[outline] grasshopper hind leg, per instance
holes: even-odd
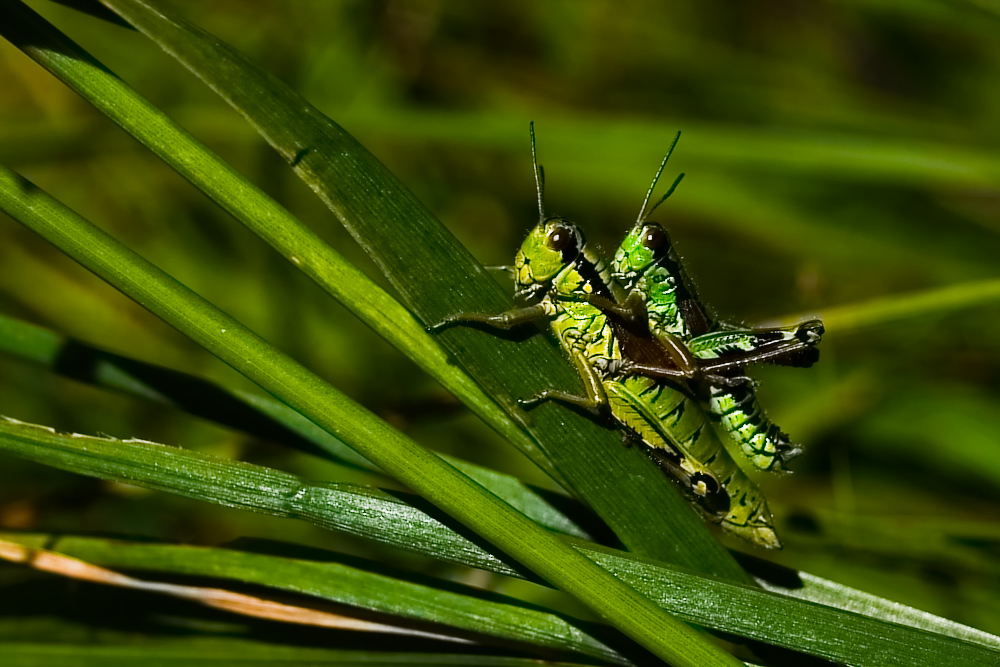
[[[698,471],[693,472],[686,469],[683,455],[672,449],[645,447],[646,453],[657,465],[664,474],[678,485],[685,497],[707,516],[717,523],[730,511],[730,496],[716,478],[706,472]],[[629,444],[644,444],[637,435],[632,434]],[[628,433],[623,430],[623,445]]]

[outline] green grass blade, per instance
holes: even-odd
[[[577,549],[675,614],[698,625],[851,664],[894,664],[889,655],[909,665],[941,665],[942,656],[951,656],[950,666],[990,664],[1000,656],[1000,638],[802,573],[787,572],[782,579],[793,586],[764,582],[769,591],[724,582],[675,567],[574,540]],[[312,521],[316,524],[454,562],[514,576],[525,576],[398,496],[348,485],[324,485],[306,482],[290,474],[150,443],[56,434],[45,428],[0,421],[0,445],[6,452],[72,471],[175,493],[215,503]],[[104,544],[99,538],[76,538],[53,549],[88,560],[96,558],[90,544]],[[0,540],[21,541],[17,534],[0,534]],[[114,561],[97,559],[96,564],[115,565]],[[101,558],[117,559],[113,549]]]
[[[758,580],[764,588],[803,600],[856,613],[873,618],[955,638],[995,650],[1000,652],[1000,637],[924,612],[804,572],[797,572],[798,581],[795,587],[780,586],[763,579]]]
[[[682,618],[719,630],[851,665],[975,665],[991,665],[1000,659],[1000,638],[907,607],[882,600],[870,606],[866,595],[807,575],[809,593],[796,597],[796,589],[773,584],[768,588],[781,594],[768,598],[757,589],[703,579],[696,587],[682,580],[691,575],[677,571],[641,589]],[[626,582],[649,581],[650,573],[638,558],[623,559],[612,553],[605,560],[600,549],[588,554]],[[674,595],[672,586],[681,586],[693,596],[684,611],[677,609],[666,600]],[[698,608],[698,616],[711,616],[711,622],[696,621],[686,613]]]
[[[19,320],[0,315],[0,351],[81,382],[172,405],[187,412],[260,438],[267,438],[322,455],[332,455],[334,459],[369,471],[380,472],[378,468],[345,444],[282,403],[266,396],[219,386],[196,377],[108,352]],[[444,459],[541,525],[550,529],[584,538],[589,536],[570,519],[514,477],[443,455]]]
[[[323,454],[339,462],[372,471],[379,469],[339,440],[272,398],[225,388],[190,375],[109,352],[24,321],[0,315],[0,352],[43,367],[49,371],[82,382],[170,405],[194,415],[259,437],[297,446],[307,451]]]
[[[109,0],[105,3],[188,67],[247,118],[339,218],[386,275],[406,306],[426,324],[456,312],[498,312],[511,306],[511,300],[470,254],[392,174],[351,136],[288,87],[219,40],[153,3]],[[581,496],[631,550],[744,582],[750,582],[674,488],[641,453],[622,451],[618,438],[584,418],[552,405],[533,410],[530,432],[569,489]],[[514,400],[553,387],[579,388],[579,380],[558,351],[546,340],[506,341],[475,331],[452,329],[437,338],[476,381],[513,414],[519,414]],[[141,133],[143,123],[125,118],[130,132]],[[515,440],[536,462],[539,454]]]
[[[572,484],[633,549],[745,581],[750,581],[706,531],[704,525],[669,483],[656,473],[653,465],[634,452],[622,452],[616,438],[583,419],[546,408],[536,412],[536,436],[546,443],[547,457],[518,430],[511,431],[509,420],[491,421],[538,464],[565,483],[564,469],[578,470],[571,476],[580,478]],[[162,155],[202,187],[210,187],[194,168],[215,158],[100,67],[91,66],[92,59],[37,18],[13,16],[25,23],[18,27],[13,20],[6,31],[31,56],[63,78],[153,149],[159,148]],[[467,361],[486,362],[487,372],[477,374],[478,381],[492,385],[491,393],[497,392],[497,380],[517,371],[523,380],[533,377],[533,384],[515,395],[529,395],[543,387],[540,363],[545,358],[550,372],[570,386],[577,381],[559,355],[542,340],[530,341],[517,346],[478,336],[457,351]],[[431,222],[429,246],[435,250],[442,240],[467,263],[468,257],[413,198],[351,139],[345,147],[365,160],[369,169],[380,177],[383,191],[396,191],[395,198],[408,206],[389,212],[408,226],[398,234],[412,240],[410,221]],[[217,202],[243,203],[243,192],[254,192],[252,184],[240,183],[235,199],[231,193],[213,194]],[[439,270],[448,270],[455,279],[466,280],[462,270],[455,273],[452,258],[432,257]],[[302,115],[305,101],[292,104],[299,118],[313,130],[319,113]],[[497,301],[496,284],[477,265],[475,269],[486,282],[486,289]],[[301,259],[317,249],[289,248],[284,254]],[[243,220],[266,235],[272,228],[270,217],[265,217],[262,225]],[[608,480],[618,478],[616,498],[607,497]],[[183,146],[199,159],[173,155],[176,146]],[[77,58],[52,57],[60,51],[77,54]],[[422,266],[417,274],[426,279],[429,266]],[[662,510],[656,514],[645,510],[650,503]],[[554,454],[562,461],[553,468],[549,461]],[[501,393],[511,405],[511,391]],[[207,63],[225,62],[212,55]],[[297,126],[286,118],[279,125]],[[276,81],[276,92],[286,91]],[[106,102],[111,91],[115,104]],[[442,296],[454,297],[449,289]],[[392,247],[389,256],[399,248]]]
[[[1000,278],[949,286],[910,294],[885,296],[858,304],[848,304],[836,307],[823,309],[820,314],[829,332],[852,332],[869,327],[890,324],[907,319],[933,317],[946,314],[955,310],[1000,302]],[[783,317],[780,321],[789,323],[799,321],[801,315]]]
[[[573,596],[652,653],[679,666],[739,664],[734,658],[584,557],[562,544],[558,539],[450,465],[375,416],[218,309],[10,170],[0,167],[0,209],[29,228],[300,413],[339,438],[388,473],[550,583]]]
[[[806,174],[859,180],[952,187],[990,187],[1000,178],[1000,159],[988,150],[920,139],[896,140],[848,133],[793,131],[786,127],[748,127],[683,117],[657,117],[654,121],[631,118],[617,121],[611,130],[603,118],[546,113],[545,143],[563,148],[580,145],[579,137],[588,137],[585,148],[588,156],[599,155],[610,164],[635,164],[649,155],[637,151],[650,146],[668,146],[679,128],[684,132],[684,159],[697,172],[711,165],[726,164],[729,169],[799,176]],[[382,108],[372,109],[365,107],[345,112],[344,123],[362,130],[401,136],[416,142],[439,141],[485,148],[505,147],[509,115],[487,111],[447,111],[419,108]]]
[[[318,237],[289,212],[94,59],[89,54],[25,7],[15,7],[8,14],[0,33],[124,128],[234,217],[271,244],[279,252],[380,335],[403,352],[505,437],[529,450],[535,446],[464,372],[453,364],[415,318],[392,297]],[[547,470],[543,457],[532,457]]]
[[[274,516],[304,520],[327,529],[341,531],[407,550],[418,550],[428,543],[435,543],[434,557],[470,566],[524,576],[530,576],[444,526],[452,522],[446,517],[432,518],[414,502],[409,504],[382,491],[346,484],[310,482],[288,473],[139,440],[120,440],[80,435],[61,435],[48,428],[1,418],[0,423],[0,446],[5,452],[67,471],[170,493],[223,506],[244,509]]]
[[[231,587],[232,582],[255,584],[278,590],[302,594],[319,599],[389,616],[388,620],[378,619],[379,623],[401,623],[404,628],[414,623],[434,624],[425,631],[447,635],[471,633],[483,642],[493,638],[548,650],[577,653],[617,664],[632,664],[624,657],[549,610],[519,606],[512,600],[491,599],[468,588],[461,592],[420,584],[333,561],[321,562],[215,548],[127,542],[118,540],[61,538],[52,544],[48,535],[22,536],[7,541],[27,548],[26,563],[32,562],[34,549],[60,553],[102,568],[136,570],[160,574],[176,574],[221,579],[220,583],[198,584],[209,587]]]

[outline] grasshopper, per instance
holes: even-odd
[[[590,301],[639,329],[647,328],[658,341],[675,349],[677,338],[696,360],[710,360],[739,354],[746,364],[762,361],[807,367],[818,359],[817,345],[823,333],[821,320],[810,320],[790,327],[748,329],[716,321],[710,317],[696,295],[665,230],[657,223],[647,221],[648,215],[672,194],[684,174],[680,175],[665,195],[646,213],[650,196],[679,137],[679,132],[662,162],[646,195],[638,220],[616,251],[612,267],[612,276],[628,294],[624,301],[614,303],[598,298]],[[723,439],[731,439],[757,469],[777,472],[786,471],[786,461],[801,453],[801,447],[791,442],[786,434],[768,419],[757,403],[753,384],[748,380],[740,383],[707,383],[702,392],[713,423]],[[656,374],[658,370],[642,363],[630,364],[631,372]],[[689,359],[678,358],[679,367],[686,369],[693,363]],[[743,370],[735,366],[727,372],[733,377]]]
[[[731,355],[712,361],[699,361],[672,335],[652,337],[598,308],[592,301],[616,305],[621,294],[611,279],[609,268],[586,243],[582,233],[574,224],[560,217],[545,217],[543,203],[544,176],[536,160],[532,126],[532,150],[539,204],[539,221],[517,251],[514,268],[516,298],[538,298],[538,303],[497,314],[462,313],[449,316],[428,330],[435,332],[451,326],[476,323],[504,331],[541,318],[548,318],[552,331],[582,379],[586,393],[585,397],[551,389],[520,403],[528,407],[550,399],[601,414],[608,412],[622,426],[628,439],[641,443],[667,474],[677,481],[690,501],[720,527],[756,544],[770,548],[781,548],[766,501],[756,486],[734,462],[707,423],[706,415],[696,401],[670,385],[696,378],[713,386],[735,386],[747,379],[724,374],[744,361],[742,355]],[[619,370],[637,362],[656,376],[639,375],[623,376]]]

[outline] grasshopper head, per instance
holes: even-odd
[[[648,268],[660,262],[669,255],[671,248],[671,241],[666,231],[657,222],[640,222],[633,227],[623,241],[616,252],[613,267],[614,276],[626,290],[630,290],[638,279]]]
[[[563,218],[553,217],[542,221],[531,231],[518,250],[515,260],[516,296],[531,296],[547,288],[558,273],[575,261],[585,246],[585,241],[581,231],[573,224]]]

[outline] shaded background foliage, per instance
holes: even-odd
[[[848,3],[509,2],[498,6],[431,2],[212,2],[184,7],[189,18],[248,54],[340,123],[392,169],[486,264],[506,264],[536,215],[525,126],[534,119],[548,176],[548,209],[582,224],[590,239],[609,251],[635,216],[649,179],[676,129],[684,132],[667,174],[687,172],[683,185],[654,217],[667,224],[704,298],[723,318],[750,322],[833,309],[875,298],[997,279],[1000,250],[1000,183],[997,14],[975,4],[858,0]],[[774,560],[998,633],[1000,441],[995,424],[1000,383],[1000,308],[992,305],[859,322],[831,319],[820,364],[810,370],[755,369],[769,414],[808,449],[792,477],[762,480],[787,549]],[[399,355],[150,154],[9,45],[0,46],[0,148],[7,162],[218,305],[425,444],[541,482],[542,476]],[[74,476],[9,458],[0,467],[0,527],[115,532],[210,544],[256,535],[329,546],[330,536],[302,524],[243,514]],[[0,310],[114,350],[241,386],[246,380],[9,220],[0,226]],[[31,5],[72,36],[377,279],[378,274],[342,228],[242,119],[140,36],[49,3]],[[318,479],[354,479],[354,473],[162,408],[106,394],[0,358],[0,413],[66,430],[146,438],[267,464]],[[370,555],[371,546],[337,541],[339,547]]]

